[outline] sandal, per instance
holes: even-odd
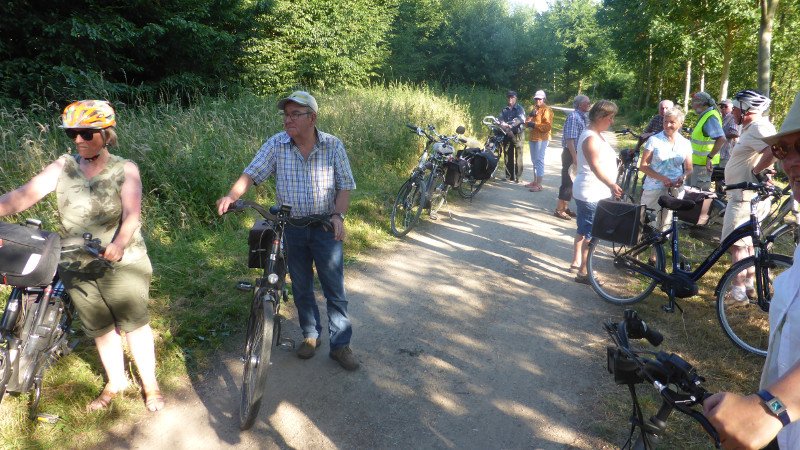
[[[570,264],[569,271],[571,273],[576,273],[579,269],[580,268],[579,266],[571,265]]]
[[[145,405],[147,409],[151,412],[157,412],[165,407],[165,399],[159,389],[156,389],[152,391],[145,391]]]
[[[569,209],[568,207],[564,212],[571,217],[574,218],[578,215],[577,214]]]
[[[86,408],[89,412],[107,409],[115,397],[121,394],[124,390],[120,390],[115,392],[110,390],[109,386],[106,385],[100,395],[95,399],[88,404]]]
[[[538,192],[542,191],[542,187],[539,185],[537,184],[533,186],[528,190],[531,192]]]
[[[571,220],[571,217],[564,211],[556,210],[553,214],[555,217],[566,220]]]

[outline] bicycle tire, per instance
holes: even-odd
[[[395,237],[401,237],[406,235],[418,222],[423,209],[423,200],[426,194],[424,185],[420,177],[415,175],[410,178],[401,186],[393,206],[390,218],[391,230]]]
[[[435,216],[436,214],[442,207],[445,204],[449,186],[445,183],[444,174],[437,171],[435,174],[431,174],[430,184],[428,185],[432,190],[429,208],[429,214]]]
[[[790,256],[794,254],[795,249],[800,242],[800,226],[794,223],[787,223],[777,228],[770,237],[771,242],[767,245],[768,252]]]
[[[472,199],[481,189],[486,180],[475,180],[472,176],[464,179],[458,188],[459,195],[465,199]]]
[[[7,385],[10,379],[11,373],[12,372],[9,366],[9,352],[7,347],[2,347],[0,350],[0,401],[1,403],[6,391]]]
[[[741,302],[733,300],[731,288],[737,275],[743,271],[752,268],[756,268],[756,258],[751,256],[734,264],[722,277],[716,291],[717,297],[717,316],[724,332],[735,345],[749,352],[766,357],[769,338],[769,317],[768,308],[762,308],[756,301],[751,299]],[[792,258],[784,255],[768,253],[764,258],[768,272],[766,277],[761,278],[768,282],[766,289],[768,301],[772,298],[774,278],[792,266]]]
[[[592,239],[589,246],[587,265],[590,284],[597,294],[606,301],[618,305],[629,305],[643,300],[651,294],[658,282],[649,277],[624,266],[624,261],[619,258],[633,258],[647,264],[652,255],[651,248],[655,253],[655,267],[663,271],[665,258],[663,249],[660,244],[638,245],[632,248],[600,239]]]
[[[248,324],[245,352],[244,370],[240,406],[240,430],[246,430],[251,428],[257,418],[263,396],[272,349],[276,335],[274,334],[275,318],[273,306],[278,300],[269,292],[269,299],[265,300],[257,296],[253,303]]]

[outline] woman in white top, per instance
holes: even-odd
[[[647,176],[644,182],[640,203],[653,210],[659,211],[658,200],[660,196],[668,194],[682,199],[685,181],[693,169],[691,157],[692,153],[690,141],[677,132],[682,126],[685,115],[678,107],[672,107],[664,113],[663,131],[652,136],[646,141],[642,155],[640,170]],[[656,228],[662,230],[669,228],[672,218],[672,210],[662,209],[661,214],[657,215]]]
[[[573,194],[577,207],[577,232],[574,242],[574,253],[570,270],[577,270],[576,282],[589,284],[586,265],[588,249],[597,202],[602,199],[622,196],[622,189],[616,184],[617,162],[617,155],[613,148],[606,142],[601,133],[609,128],[614,122],[614,118],[618,110],[616,104],[607,100],[600,100],[589,111],[589,124],[578,139],[577,148],[577,162],[578,172],[573,185]]]

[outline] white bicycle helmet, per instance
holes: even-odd
[[[743,90],[738,92],[734,95],[732,100],[733,106],[739,108],[743,113],[752,112],[764,112],[769,106],[771,102],[769,98],[757,91],[753,90]]]

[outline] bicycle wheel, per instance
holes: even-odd
[[[420,177],[414,176],[406,181],[401,188],[394,203],[390,219],[392,232],[394,236],[401,237],[405,235],[417,224],[423,209],[423,200],[425,196],[425,189]]]
[[[429,214],[432,216],[436,216],[436,214],[446,202],[447,193],[450,187],[445,183],[444,174],[437,172],[429,185],[433,189],[432,191],[429,209]]]
[[[7,385],[11,375],[11,370],[9,366],[9,355],[8,348],[2,347],[0,350],[0,403],[6,391]]]
[[[252,306],[248,325],[244,361],[244,369],[240,407],[240,430],[247,430],[253,425],[257,417],[264,391],[272,347],[277,336],[274,332],[275,318],[273,306],[278,300],[269,294],[266,300],[260,297],[256,297]]]
[[[800,242],[800,228],[797,224],[791,223],[787,223],[777,228],[770,237],[773,241],[768,244],[768,252],[773,253],[791,256],[794,254],[795,249]]]
[[[636,271],[630,262],[638,261],[644,264],[649,264],[651,260],[659,270],[663,270],[665,257],[662,245],[639,245],[632,248],[615,243],[594,238],[590,243],[587,262],[590,284],[597,294],[607,301],[617,305],[624,305],[636,303],[646,298],[655,288],[657,281]]]
[[[467,199],[472,199],[480,190],[484,184],[486,180],[476,180],[470,176],[469,178],[465,178],[459,186],[458,191],[462,198]]]
[[[746,272],[755,270],[756,258],[751,256],[734,264],[723,276],[717,288],[717,313],[720,324],[726,334],[735,345],[749,352],[762,356],[766,356],[769,337],[769,317],[768,308],[762,308],[755,299],[751,298],[749,292],[744,300],[738,301],[732,289],[734,282],[738,276],[744,277]],[[765,256],[765,266],[761,275],[767,306],[774,292],[773,283],[775,277],[792,266],[792,259],[788,256],[770,253]]]

